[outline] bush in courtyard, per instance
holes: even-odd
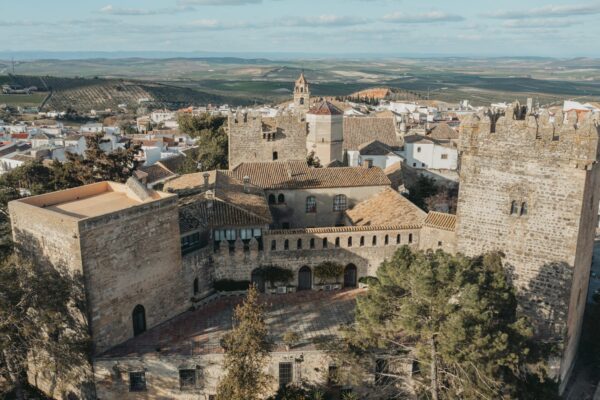
[[[331,261],[325,261],[315,267],[314,271],[315,277],[319,279],[323,283],[328,283],[337,282],[340,276],[342,275],[344,268],[342,265]]]
[[[274,287],[277,282],[286,284],[293,280],[293,273],[291,270],[274,265],[268,265],[266,266],[261,266],[258,272],[259,272],[265,281],[269,283],[271,287]]]

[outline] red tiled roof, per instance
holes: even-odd
[[[308,114],[317,115],[342,115],[343,113],[342,111],[331,103],[327,101],[323,101],[308,111]]]
[[[18,139],[27,139],[29,138],[29,134],[25,133],[13,133],[12,135],[11,133],[11,138]]]

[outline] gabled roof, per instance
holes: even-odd
[[[258,226],[271,224],[272,218],[263,190],[251,184],[244,185],[242,181],[231,176],[225,171],[209,171],[208,176],[208,187],[204,183],[204,172],[183,175],[166,183],[163,189],[178,193],[180,197],[179,201],[180,209],[180,229],[182,233],[189,232],[204,227]]]
[[[459,136],[458,132],[445,123],[440,123],[433,127],[427,136],[433,139],[438,140],[458,140]]]
[[[317,115],[343,115],[343,111],[342,111],[334,105],[328,101],[323,101],[311,108],[308,112],[308,114]]]
[[[265,189],[297,189],[320,188],[353,187],[376,186],[389,186],[390,182],[380,168],[347,167],[325,168],[312,168],[308,166],[305,160],[293,161],[242,163],[228,173],[240,180],[247,175],[252,184]]]
[[[343,137],[344,135],[343,148],[346,150],[358,150],[360,146],[373,140],[377,140],[393,148],[397,148],[401,146],[401,142],[396,133],[395,118],[361,117],[345,117],[344,122]]]
[[[374,140],[359,146],[359,153],[362,155],[387,155],[391,153],[393,154],[392,148],[378,140]]]
[[[431,211],[429,212],[425,221],[425,226],[450,231],[455,231],[456,221],[456,215],[438,212]]]
[[[28,139],[30,134],[22,132],[24,133],[15,133],[11,134],[11,138],[18,139]]]
[[[419,225],[423,224],[427,215],[426,213],[403,196],[391,188],[387,188],[374,196],[358,204],[353,208],[346,211],[346,215],[355,226],[399,225],[414,224]]]
[[[300,75],[296,81],[296,84],[299,85],[304,85],[308,83],[306,79],[303,70]]]
[[[168,168],[161,162],[158,162],[152,165],[140,167],[139,169],[147,174],[146,180],[148,184],[152,184],[157,182],[177,176],[177,174]]]

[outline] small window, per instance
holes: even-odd
[[[327,238],[323,238],[322,241],[322,248],[324,248],[324,249],[328,248],[328,242]]]
[[[334,385],[338,383],[338,367],[335,365],[329,365],[328,370],[328,377],[327,381],[328,385]]]
[[[276,240],[272,240],[271,243],[271,251],[275,251],[276,249]]]
[[[448,154],[441,154],[441,159],[444,160],[448,159]]]
[[[415,163],[413,163],[413,167],[416,167],[418,165]]]
[[[384,244],[387,245],[389,244],[389,235],[385,235],[384,240]]]
[[[194,295],[198,294],[199,290],[199,279],[197,278],[195,278],[193,282],[193,291]]]
[[[180,386],[181,390],[195,388],[197,381],[197,373],[195,369],[180,369],[179,372]]]
[[[528,210],[527,208],[527,204],[528,203],[524,202],[521,204],[521,208],[520,215],[523,216],[527,215]]]
[[[417,152],[420,153],[421,151],[421,147],[417,147]]]
[[[279,363],[279,385],[280,387],[284,387],[289,384],[293,382],[293,364],[289,362],[282,362],[284,363]]]
[[[352,237],[348,237],[347,244],[348,247],[352,247]]]
[[[399,234],[397,234],[396,240],[396,244],[400,244],[401,242],[401,235]]]
[[[208,398],[208,400],[216,400],[216,395],[209,395]]]
[[[413,235],[411,232],[408,236],[408,243],[413,243]]]
[[[304,105],[305,104],[304,99],[305,98],[300,98],[299,103],[301,104],[299,105]]]
[[[283,194],[279,194],[278,197],[278,203],[285,203],[285,196]]]
[[[298,239],[297,242],[297,249],[302,249],[302,239]]]
[[[360,239],[360,247],[363,247],[365,243],[365,239],[364,236],[361,236]]]
[[[335,246],[336,248],[340,247],[340,238],[338,237],[336,237],[335,242]]]
[[[368,168],[371,168],[373,165],[373,160],[371,159],[368,159],[364,160],[364,166]]]
[[[309,244],[310,249],[314,249],[315,247],[315,239],[313,238],[311,238]]]
[[[512,201],[511,204],[511,215],[517,215],[519,214],[518,205],[516,201]]]
[[[337,212],[341,211],[345,211],[347,208],[347,197],[344,195],[339,194],[341,195],[336,195],[334,198],[333,211],[337,211]]]
[[[146,386],[145,371],[141,371],[137,372],[129,372],[129,392],[141,392],[146,391]]]
[[[272,155],[272,160],[274,161],[278,160],[278,152],[273,152]]]
[[[377,244],[377,237],[375,236],[373,236],[372,241],[372,246],[376,246]]]
[[[441,247],[443,245],[442,241],[438,241],[438,247]]]
[[[289,250],[289,241],[287,238],[284,242],[284,250]]]
[[[145,331],[146,329],[145,308],[141,305],[137,305],[134,309],[132,313],[133,329],[134,336],[137,336]]]
[[[310,196],[306,198],[306,213],[316,213],[317,211],[317,206],[316,197],[312,196]]]

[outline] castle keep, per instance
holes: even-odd
[[[597,116],[559,113],[551,117],[548,113],[518,115],[524,111],[517,107],[495,122],[486,115],[474,116],[462,121],[460,140],[461,161],[459,198],[457,216],[457,251],[472,255],[499,249],[506,254],[506,265],[519,292],[522,307],[537,325],[539,336],[560,343],[563,352],[560,367],[561,384],[565,384],[573,364],[580,335],[588,285],[600,190],[598,155],[599,130]]]

